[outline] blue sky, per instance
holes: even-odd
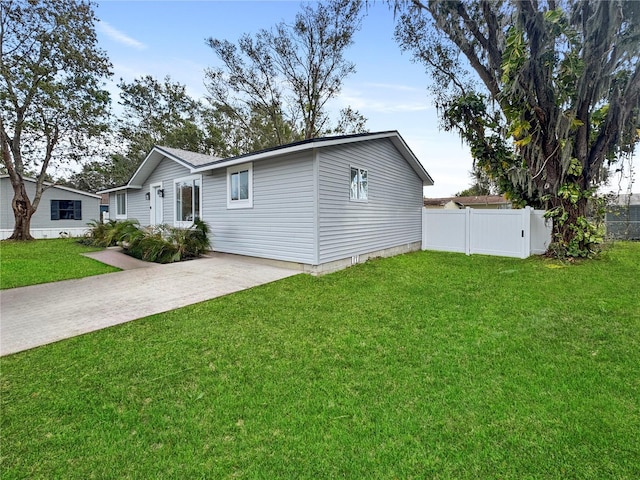
[[[121,78],[129,82],[144,75],[151,75],[161,80],[167,75],[186,86],[190,95],[198,99],[205,95],[204,72],[206,68],[218,65],[217,57],[204,41],[210,37],[236,42],[243,33],[253,34],[262,28],[268,29],[281,21],[292,21],[301,2],[284,0],[222,1],[207,0],[187,1],[98,0],[97,16],[100,20],[97,27],[99,45],[108,55],[113,65],[114,77],[110,87],[115,103],[118,99],[117,81]],[[472,161],[469,153],[456,134],[442,131],[438,127],[437,115],[427,91],[428,78],[420,64],[413,63],[407,53],[403,54],[393,38],[394,26],[393,12],[383,3],[379,1],[369,5],[361,29],[355,36],[355,43],[346,53],[347,58],[355,63],[357,72],[345,81],[341,94],[331,105],[335,112],[348,104],[368,118],[367,126],[370,131],[398,130],[435,181],[435,185],[424,190],[428,197],[450,196],[469,186]]]

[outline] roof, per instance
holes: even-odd
[[[198,166],[205,165],[209,163],[214,162],[218,160],[223,160],[219,157],[216,157],[205,154],[198,153],[180,149],[163,146],[157,146],[156,148],[161,151],[166,153],[174,157],[182,159],[185,162],[193,166]]]
[[[130,188],[139,189],[163,158],[167,157],[187,168],[193,173],[199,173],[224,168],[242,163],[265,160],[289,154],[337,145],[341,145],[384,138],[388,138],[421,179],[424,186],[433,185],[433,180],[397,131],[380,132],[317,138],[302,141],[227,158],[216,157],[163,146],[155,146],[126,185],[102,191],[98,193],[107,193]]]
[[[69,187],[45,181],[43,184],[48,188],[54,188],[82,195],[88,196],[94,198],[101,198],[100,195],[87,192],[79,190]],[[23,177],[23,180],[35,183],[38,181],[33,178],[29,177]],[[9,174],[0,175],[0,179],[9,178]]]
[[[486,195],[482,196],[451,197],[437,198],[424,198],[424,206],[442,206],[451,201],[460,204],[465,205],[501,205],[510,204],[511,202],[501,195]]]
[[[612,201],[613,205],[621,206],[625,206],[640,205],[640,193],[633,193],[631,194],[620,194],[615,196]]]

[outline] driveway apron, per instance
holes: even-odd
[[[258,260],[231,255],[215,254],[211,257],[163,265],[154,265],[146,268],[133,267],[129,270],[85,278],[4,290],[0,292],[0,355],[10,354],[151,315],[171,310],[298,274],[300,270],[265,264]]]

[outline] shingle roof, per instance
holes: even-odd
[[[155,148],[167,153],[180,159],[194,167],[198,167],[203,165],[208,164],[221,160],[221,158],[219,157],[193,152],[175,148],[163,146],[156,146]]]
[[[424,185],[433,185],[433,181],[424,167],[415,156],[397,131],[380,132],[318,138],[303,141],[228,158],[222,158],[164,146],[155,146],[139,167],[126,185],[102,191],[98,193],[107,193],[130,188],[137,189],[141,188],[144,182],[163,158],[167,157],[189,169],[193,173],[199,173],[227,167],[250,161],[260,161],[306,150],[368,140],[385,138],[390,140],[422,180]]]

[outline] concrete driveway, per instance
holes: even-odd
[[[282,266],[274,266],[258,259],[224,254],[215,254],[195,260],[162,265],[138,261],[112,249],[89,255],[99,260],[127,270],[85,278],[4,290],[0,292],[0,355],[7,355],[75,336],[210,299],[301,273],[298,269]]]

